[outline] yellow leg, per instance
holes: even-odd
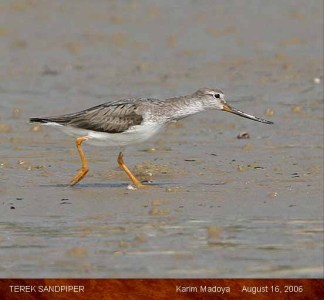
[[[152,186],[143,185],[132,173],[125,164],[123,160],[123,154],[121,151],[118,156],[118,157],[117,161],[120,167],[127,175],[131,180],[136,187],[139,188],[145,188],[150,187]]]
[[[71,186],[73,186],[83,179],[87,173],[89,169],[88,168],[87,162],[83,151],[81,145],[81,144],[89,138],[86,137],[80,137],[76,139],[76,146],[78,150],[82,164],[82,166],[78,173],[74,176],[70,183]]]

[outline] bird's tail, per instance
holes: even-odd
[[[29,121],[31,123],[46,123],[50,122],[50,120],[45,118],[30,118]]]

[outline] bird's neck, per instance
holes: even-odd
[[[191,98],[182,97],[180,98],[171,98],[166,100],[165,103],[167,110],[167,115],[171,120],[175,120],[184,118],[188,116],[192,115],[205,110],[205,108],[202,102],[197,99]]]

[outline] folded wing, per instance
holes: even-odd
[[[77,128],[109,133],[120,133],[129,129],[130,127],[141,124],[143,120],[143,116],[138,111],[138,103],[120,102],[109,103],[96,106],[80,112],[58,116],[42,118],[31,118],[29,122],[48,123],[55,123],[66,126],[71,126]]]

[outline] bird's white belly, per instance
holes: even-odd
[[[145,122],[144,124],[138,125],[132,127],[126,131],[121,133],[113,133],[99,132],[88,130],[81,129],[73,127],[65,126],[61,126],[58,128],[66,133],[75,137],[79,137],[84,136],[89,138],[87,143],[100,146],[126,146],[132,144],[140,143],[147,140],[153,136],[162,128],[163,128],[163,124],[153,123],[149,122]]]

